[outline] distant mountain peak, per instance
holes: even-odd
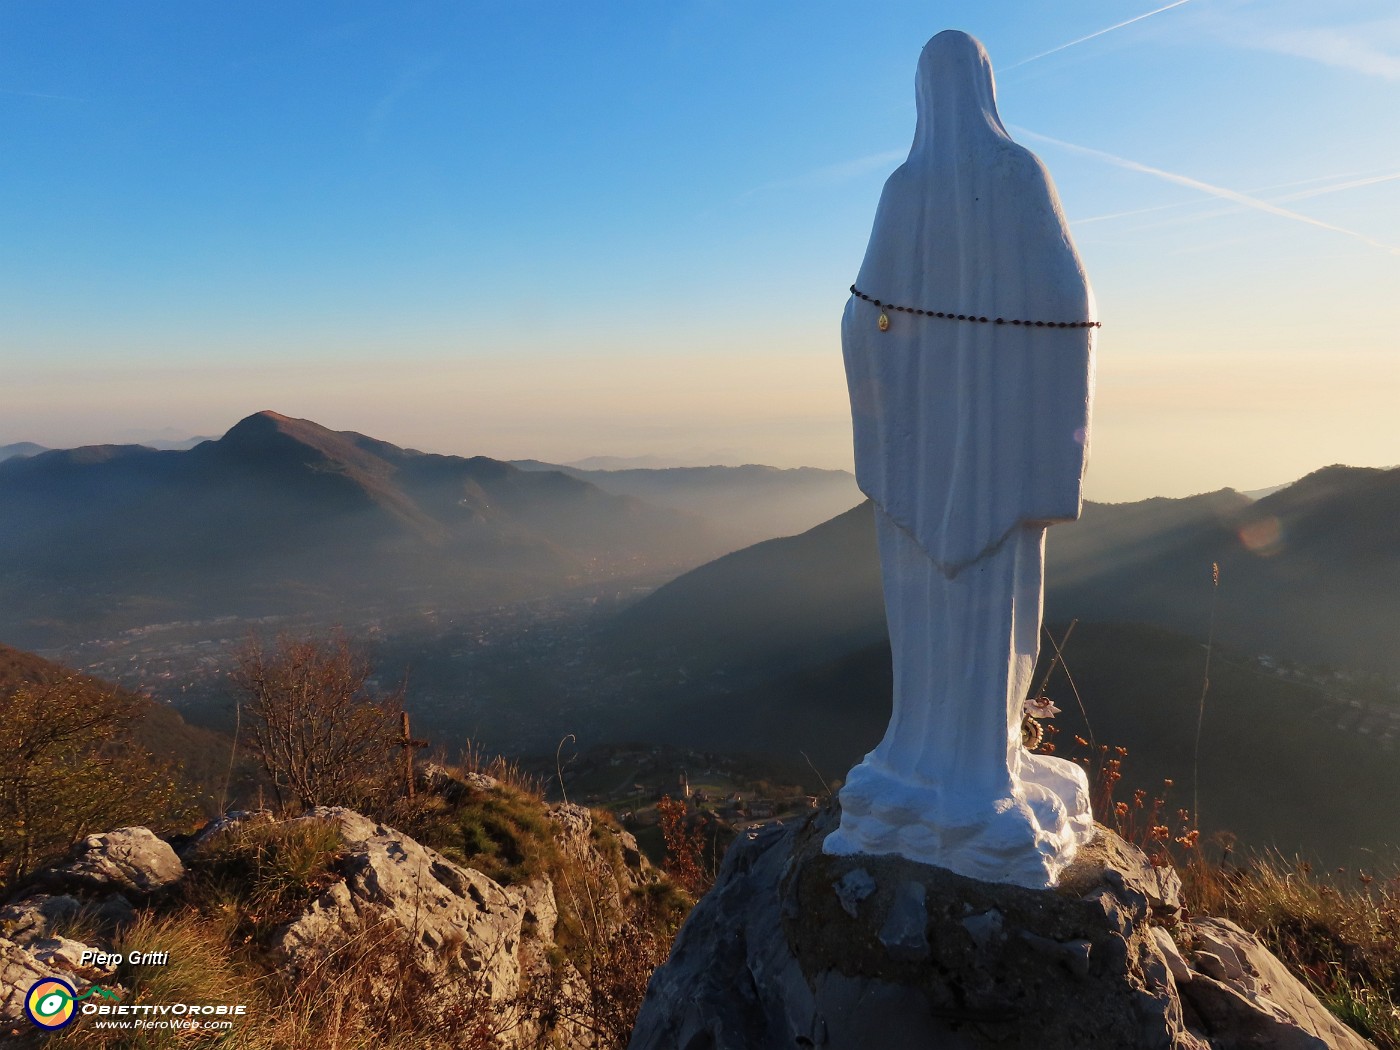
[[[333,431],[313,421],[291,417],[269,410],[265,410],[244,418],[232,427],[214,444],[222,450],[257,455],[292,456],[303,462],[313,459],[337,461],[355,470],[377,475],[386,473],[386,465],[374,454],[360,447],[355,440],[359,435]]]
[[[1355,496],[1375,488],[1395,490],[1400,479],[1400,468],[1355,467],[1339,464],[1333,464],[1314,471],[1290,484],[1282,486],[1259,501],[1258,506],[1269,513],[1278,513],[1281,508],[1299,507],[1304,504],[1341,498],[1349,494]]]
[[[47,447],[29,441],[23,441],[10,444],[0,445],[0,461],[21,456],[32,456],[49,450]]]
[[[309,429],[334,433],[309,420],[291,417],[269,410],[263,410],[248,416],[238,422],[226,432],[221,440],[236,439],[250,435],[265,434],[271,432],[284,432],[289,433]]]

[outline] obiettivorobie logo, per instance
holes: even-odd
[[[26,1016],[38,1027],[50,1031],[65,1027],[79,1015],[92,1016],[93,1027],[119,1029],[226,1030],[233,1028],[234,1019],[247,1016],[247,1005],[239,1003],[200,1003],[180,1002],[160,1004],[148,1003],[121,1004],[121,995],[118,991],[95,984],[79,995],[72,984],[60,978],[44,978],[31,985],[24,998]],[[106,1002],[83,1001],[100,998]]]
[[[120,1001],[118,993],[95,984],[79,995],[68,982],[55,978],[44,978],[32,984],[25,996],[25,1010],[28,1017],[36,1026],[50,1030],[62,1028],[71,1023],[77,1014],[76,1004],[95,995],[110,1001]]]

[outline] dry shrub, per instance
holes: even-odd
[[[656,806],[666,850],[665,867],[670,876],[696,898],[703,896],[714,884],[715,872],[704,861],[706,838],[703,819],[695,826],[688,825],[686,803],[664,796]]]
[[[280,1004],[268,1020],[268,1029],[279,1047],[347,1047],[430,1046],[453,1050],[497,1050],[503,1035],[521,1022],[516,1002],[494,1002],[483,973],[453,968],[439,974],[426,971],[411,932],[387,920],[367,925],[335,943],[325,945],[323,953],[288,982],[278,978]],[[452,952],[455,946],[445,946],[444,953]]]
[[[609,819],[594,813],[593,835],[577,848],[560,849],[551,874],[559,907],[555,950],[549,970],[530,989],[529,1011],[543,1020],[543,1032],[568,1046],[583,1043],[599,1050],[621,1050],[627,1046],[652,972],[666,959],[674,936],[693,901],[669,879],[659,877],[636,888],[628,879],[616,839],[599,828]]]
[[[628,1045],[652,972],[666,959],[674,933],[659,922],[645,895],[632,895],[610,922],[585,918],[587,937],[577,944],[574,951],[557,953],[548,972],[529,989],[527,1011],[546,1022],[542,1036],[563,1037],[565,1046],[581,1040],[597,1050],[622,1050]]]
[[[1175,783],[1168,778],[1155,793],[1138,787],[1125,801],[1116,798],[1123,776],[1123,762],[1129,756],[1126,747],[1095,746],[1077,734],[1073,739],[1075,747],[1064,756],[1084,768],[1090,784],[1091,808],[1096,819],[1114,830],[1125,840],[1142,849],[1152,864],[1159,867],[1188,865],[1198,853],[1200,834],[1188,810],[1178,807],[1174,811],[1167,800]],[[1040,750],[1054,752],[1054,744],[1047,744]]]
[[[98,981],[105,987],[122,987],[121,1005],[204,1004],[247,1005],[248,1011],[244,1017],[231,1017],[235,1039],[229,1044],[230,1032],[151,1028],[122,1031],[96,1027],[93,1016],[84,1016],[52,1038],[62,1045],[84,1048],[160,1050],[169,1047],[204,1047],[219,1043],[227,1045],[259,1045],[246,1041],[269,1010],[254,970],[236,958],[225,935],[189,907],[166,916],[144,911],[114,936],[112,950],[126,955],[132,952],[168,952],[168,961],[162,965],[132,965],[123,961],[112,978]]]
[[[342,631],[325,638],[280,637],[269,651],[255,636],[235,654],[236,666],[230,677],[245,696],[253,749],[273,785],[280,806],[344,805],[361,808],[387,795],[401,771],[400,732],[403,692],[382,693],[371,687],[372,666]]]
[[[185,829],[199,812],[175,768],[152,757],[131,739],[132,724],[141,716],[143,703],[138,697],[109,690],[72,676],[55,681],[24,685],[0,697],[0,787],[0,890],[16,883],[45,862],[54,859],[86,835],[137,823],[164,832]]]

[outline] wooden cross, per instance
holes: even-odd
[[[413,755],[415,750],[429,747],[429,741],[423,740],[416,740],[411,737],[409,715],[405,710],[401,714],[401,736],[398,746],[404,751],[407,797],[411,800],[414,796]]]

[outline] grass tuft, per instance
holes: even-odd
[[[1240,868],[1209,864],[1199,852],[1183,870],[1188,905],[1193,912],[1226,917],[1258,935],[1289,969],[1302,978],[1337,1017],[1384,1050],[1400,1050],[1400,913],[1400,875],[1386,879],[1342,869],[1317,873],[1309,863],[1275,854],[1259,855]]]
[[[300,914],[308,903],[341,877],[335,868],[345,851],[338,825],[331,821],[299,820],[290,822],[244,823],[217,834],[190,862],[184,890],[187,899],[200,902],[206,914],[216,915],[237,941],[262,943],[273,930]]]

